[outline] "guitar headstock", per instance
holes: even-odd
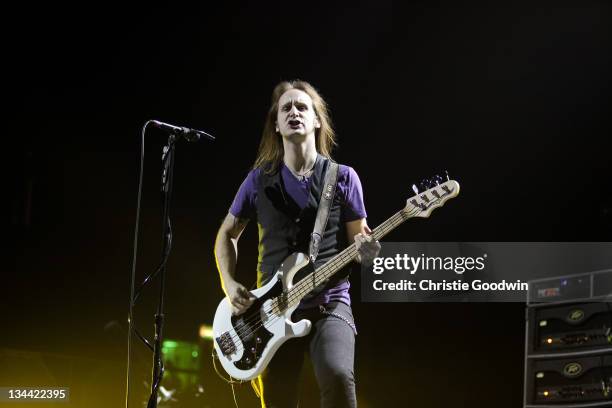
[[[454,180],[450,180],[447,172],[446,177],[446,181],[441,176],[437,175],[430,179],[423,180],[420,184],[421,189],[426,191],[420,192],[416,185],[412,185],[416,195],[407,200],[406,207],[401,211],[410,217],[420,217],[425,218],[429,217],[432,211],[437,208],[443,206],[445,202],[457,196],[460,190],[460,186],[458,182]]]

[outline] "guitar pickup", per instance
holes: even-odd
[[[216,338],[217,343],[222,351],[223,355],[227,356],[232,354],[236,351],[236,347],[234,342],[228,332],[223,333],[223,334]]]

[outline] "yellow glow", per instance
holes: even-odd
[[[212,340],[214,336],[213,335],[213,331],[212,326],[203,324],[205,325],[200,326],[199,330],[199,334],[200,338]]]
[[[543,395],[547,397],[549,394],[549,392],[548,391],[544,391],[543,394]]]
[[[548,344],[552,344],[553,341],[552,338],[548,338],[547,341]]]

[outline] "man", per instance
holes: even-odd
[[[237,242],[250,217],[257,220],[259,231],[258,287],[265,284],[274,274],[284,259],[295,251],[308,253],[309,239],[312,232],[331,151],[335,138],[325,101],[311,85],[303,81],[291,81],[278,84],[272,93],[272,104],[267,117],[257,159],[254,166],[242,184],[218,233],[215,248],[215,254],[223,288],[236,315],[242,313],[253,303],[253,297],[247,289],[234,279],[237,256]],[[305,318],[312,320],[314,327],[308,336],[290,340],[281,347],[270,363],[263,376],[265,402],[267,407],[297,407],[299,388],[299,378],[305,350],[309,352],[321,394],[321,407],[356,407],[355,387],[353,371],[355,327],[350,306],[349,283],[345,273],[329,283],[324,290],[304,299],[294,313],[294,321]],[[358,176],[351,167],[340,165],[334,199],[315,265],[319,267],[346,246],[347,240],[355,240],[359,254],[359,261],[368,262],[378,254],[381,245],[369,236],[371,232],[367,225],[361,185]]]

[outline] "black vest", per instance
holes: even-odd
[[[258,189],[256,206],[259,237],[258,286],[265,284],[274,274],[284,259],[294,252],[300,252],[309,253],[310,236],[313,230],[325,174],[330,159],[318,155],[311,176],[308,202],[304,210],[299,207],[285,189],[280,168],[273,174],[266,174],[262,169],[258,179]],[[316,267],[320,266],[337,254],[346,244],[346,229],[340,224],[341,206],[337,190],[333,203],[330,208],[329,219],[321,241],[319,253],[315,263]],[[338,272],[338,278],[331,282],[329,286],[347,275]]]

